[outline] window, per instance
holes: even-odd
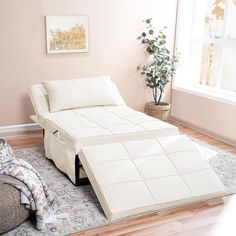
[[[236,96],[236,0],[180,0],[179,4],[178,19],[177,42],[177,48],[180,53],[180,66],[178,69],[174,85],[180,87],[185,87],[213,91],[219,93],[227,93],[233,96]]]

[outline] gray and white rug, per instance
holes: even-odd
[[[46,182],[51,190],[56,196],[59,205],[57,213],[56,221],[47,224],[43,231],[37,231],[34,225],[29,220],[20,225],[19,227],[12,231],[5,234],[5,236],[11,236],[15,235],[19,236],[44,235],[50,236],[53,235],[63,235],[110,223],[105,217],[102,211],[101,207],[91,186],[75,187],[62,173],[57,170],[55,166],[44,157],[44,151],[43,147],[36,147],[34,148],[28,148],[17,150],[15,152],[16,156],[23,159],[29,163],[39,172]],[[212,168],[218,175],[222,181],[226,189],[229,194],[236,193],[236,155],[225,151],[218,148],[195,139],[192,139],[196,142],[217,152],[219,154],[207,160]]]

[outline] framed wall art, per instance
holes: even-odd
[[[47,53],[71,53],[84,52],[88,52],[88,16],[46,16],[46,31],[47,49]]]

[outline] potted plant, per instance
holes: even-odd
[[[156,35],[154,28],[152,24],[152,17],[144,21],[146,24],[146,30],[138,38],[144,46],[151,59],[149,63],[145,65],[138,65],[137,70],[141,71],[141,74],[146,82],[147,87],[152,88],[153,102],[148,102],[145,106],[145,112],[150,115],[160,119],[165,120],[168,116],[170,109],[170,104],[161,101],[166,86],[175,73],[176,69],[176,65],[178,62],[178,55],[173,54],[171,55],[170,51],[166,45],[166,35],[163,31],[168,27],[165,27],[161,30],[159,30]]]

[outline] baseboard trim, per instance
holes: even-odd
[[[31,124],[26,124],[12,125],[4,126],[0,126],[0,136],[3,136],[7,134],[23,134],[30,133],[41,130],[42,129],[38,124],[34,123],[29,123]]]
[[[234,140],[219,134],[205,129],[191,123],[175,117],[171,115],[169,118],[179,124],[194,130],[209,136],[213,138],[217,139],[228,144],[233,145],[231,146],[236,146],[236,141]]]

